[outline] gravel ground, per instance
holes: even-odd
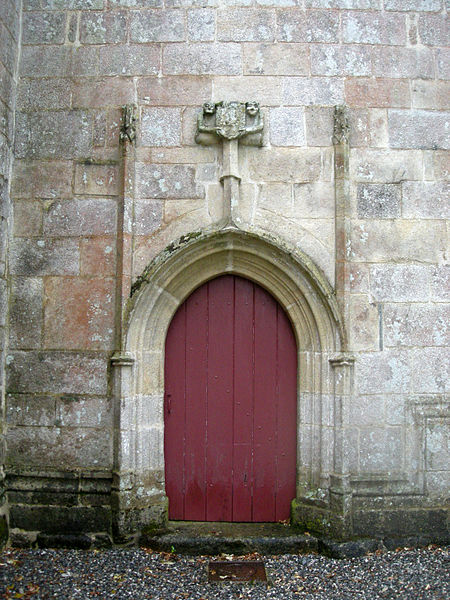
[[[220,584],[206,582],[209,557],[180,556],[143,549],[119,549],[99,551],[67,550],[35,550],[9,549],[0,553],[0,598],[55,598],[67,600],[97,598],[178,600],[287,599],[371,599],[426,599],[447,600],[450,596],[448,573],[449,548],[430,546],[424,550],[400,549],[395,552],[378,552],[361,558],[338,560],[316,555],[248,556],[243,558],[264,560],[269,582],[253,584],[224,583]]]

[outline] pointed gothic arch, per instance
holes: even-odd
[[[116,422],[116,507],[119,530],[132,530],[146,522],[165,519],[166,501],[164,483],[164,424],[163,411],[164,389],[164,355],[167,330],[177,309],[194,290],[204,283],[222,274],[235,274],[253,281],[267,290],[282,306],[291,322],[298,346],[298,407],[297,496],[310,487],[329,486],[329,475],[333,468],[332,396],[334,387],[330,359],[341,349],[342,325],[333,291],[322,273],[307,256],[297,251],[293,252],[272,240],[234,229],[217,232],[193,234],[185,237],[168,247],[149,265],[137,282],[128,313],[128,325],[123,343],[125,353],[114,362],[121,369],[116,369],[115,392],[117,401]]]

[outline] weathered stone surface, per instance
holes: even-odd
[[[110,196],[119,194],[120,186],[118,169],[118,165],[87,163],[80,163],[75,166],[74,192],[78,194]]]
[[[229,9],[217,11],[217,39],[221,41],[243,42],[244,41],[273,41],[275,37],[275,15],[273,11],[242,8],[227,8]]]
[[[143,78],[138,81],[138,99],[140,104],[168,106],[172,105],[179,106],[182,99],[183,106],[188,105],[192,105],[196,106],[196,111],[202,105],[206,98],[211,98],[212,86],[210,78],[204,77],[177,77],[170,76],[161,78],[155,77]],[[191,127],[195,128],[196,123],[194,118],[194,124],[190,123]]]
[[[448,346],[450,342],[450,335],[448,329],[448,325],[450,321],[450,306],[446,304],[441,305],[415,304],[389,304],[384,306],[384,339],[386,346],[422,347],[443,346]]]
[[[401,190],[400,185],[390,184],[359,184],[357,187],[357,210],[359,218],[395,218],[400,216],[401,210]]]
[[[99,48],[99,71],[101,75],[106,75],[110,76],[117,75],[127,76],[134,75],[154,75],[158,74],[160,66],[160,49],[152,45],[141,45],[132,44],[128,45],[103,46]]]
[[[66,14],[63,12],[31,12],[23,14],[23,25],[22,42],[25,44],[62,44],[64,41]]]
[[[116,11],[100,12],[90,12],[86,11],[81,14],[80,23],[80,41],[84,44],[107,44],[125,42],[127,31],[127,17],[125,12]]]
[[[249,153],[249,171],[251,178],[255,181],[310,182],[320,178],[321,162],[321,155],[319,150],[315,149],[305,149],[299,150],[281,149],[277,150],[276,155],[272,150],[261,149],[261,151]]]
[[[315,182],[313,183],[302,183],[294,184],[294,196],[296,208],[300,217],[307,218],[333,218],[335,209],[334,202],[334,187],[331,183],[325,182]]]
[[[395,349],[382,352],[362,353],[358,354],[357,387],[360,394],[400,393],[410,391],[411,379],[413,372],[408,353],[401,350]]]
[[[410,96],[409,84],[407,80],[390,79],[356,78],[348,78],[345,83],[345,99],[349,106],[354,107],[409,107],[411,103]]]
[[[362,76],[368,76],[372,74],[372,52],[366,46],[342,46],[327,44],[319,45],[317,44],[311,47],[311,75],[317,75],[332,76],[339,75]]]
[[[270,112],[270,139],[272,144],[276,146],[304,146],[306,143],[304,123],[304,109],[300,107],[273,108]]]
[[[16,160],[11,195],[16,198],[60,198],[69,197],[72,191],[71,187],[72,179],[72,164],[68,161],[30,161]]]
[[[91,237],[80,240],[80,274],[83,276],[98,276],[109,277],[115,275],[116,255],[116,243],[114,237]]]
[[[238,44],[230,43],[194,43],[192,44],[171,44],[164,48],[163,53],[163,64],[164,72],[170,75],[180,75],[184,74],[203,75],[213,74],[218,75],[239,75],[242,70],[241,50]]]
[[[415,302],[420,301],[428,301],[430,292],[429,290],[430,276],[429,267],[421,265],[388,265],[374,265],[370,267],[370,290],[375,300],[380,301],[403,302],[411,301]]]
[[[350,147],[367,146],[374,148],[388,146],[387,114],[386,110],[375,108],[366,109],[364,108],[354,108],[349,111],[350,130],[349,137]]]
[[[141,141],[144,146],[179,146],[181,143],[181,111],[177,108],[143,108],[141,115],[142,122],[141,127]]]
[[[71,72],[74,77],[82,76],[99,76],[99,48],[95,46],[81,46],[79,47],[74,47],[72,52],[71,67]]]
[[[76,275],[79,271],[79,243],[75,240],[60,240],[26,239],[18,238],[12,241],[10,252],[10,269],[12,274],[33,277],[47,275]]]
[[[43,290],[43,285],[42,278],[27,278],[15,278],[13,284],[11,294],[10,317],[10,338],[9,343],[11,348],[19,348],[28,349],[39,348],[41,344],[42,324]]]
[[[444,224],[438,221],[418,222],[414,220],[367,220],[363,223],[355,223],[352,233],[351,247],[349,250],[351,258],[357,261],[362,260],[381,262],[390,261],[406,262],[413,261],[438,263],[446,247],[447,242]],[[434,242],[433,246],[429,244],[430,237]]]
[[[380,346],[379,317],[378,308],[375,303],[370,302],[368,296],[355,296],[351,296],[349,311],[350,313],[349,334],[351,351],[359,351],[378,350]]]
[[[447,387],[450,375],[450,361],[448,348],[438,348],[422,348],[411,351],[411,362],[413,373],[412,390],[416,393],[434,393],[443,394]]]
[[[44,347],[51,349],[74,349],[105,350],[112,349],[114,334],[114,282],[110,279],[85,279],[66,276],[62,282],[60,277],[48,277],[45,281],[44,336]]]
[[[450,79],[450,50],[446,48],[440,48],[435,51],[436,61],[437,75],[439,79]]]
[[[101,355],[61,352],[15,351],[7,356],[8,372],[7,386],[10,393],[56,393],[105,395],[107,391],[107,381],[106,377],[107,363],[106,357]]]
[[[360,467],[363,472],[371,473],[390,471],[398,471],[402,469],[403,465],[403,453],[401,431],[399,427],[381,428],[372,428],[368,431],[362,430],[360,433]]]
[[[73,95],[72,102],[74,107],[79,108],[93,108],[107,106],[111,106],[120,107],[125,104],[133,102],[134,98],[134,92],[132,80],[124,80],[117,78],[109,78],[94,79],[90,78],[86,79],[79,79],[73,89]]]
[[[282,92],[279,79],[275,77],[265,76],[247,76],[245,77],[216,77],[214,81],[214,99],[217,101],[225,100],[226,101],[235,101],[236,98],[250,98],[257,101],[262,105],[269,106],[277,106],[282,104]]]
[[[449,35],[448,22],[445,14],[442,13],[433,15],[429,14],[421,15],[419,18],[419,31],[421,42],[426,45],[435,46],[449,46]]]
[[[292,77],[284,79],[283,86],[283,100],[285,104],[292,105],[311,105],[315,104],[324,105],[333,105],[342,104],[344,100],[344,83],[342,79],[338,78],[329,78],[325,77],[317,78],[309,78]]]
[[[45,234],[56,237],[65,236],[106,235],[116,232],[116,214],[117,208],[116,201],[112,199],[98,198],[87,198],[85,199],[79,199],[55,201],[50,204],[44,216],[44,222],[43,226]]]
[[[450,265],[440,265],[432,268],[431,273],[431,299],[436,300],[448,301],[448,291],[450,288]]]
[[[14,235],[19,237],[42,236],[42,208],[40,202],[25,200],[15,200],[14,205]]]
[[[194,8],[187,11],[187,25],[188,39],[192,41],[213,41],[215,36],[215,11],[208,8]]]
[[[449,123],[448,116],[445,112],[416,110],[389,110],[388,115],[389,137],[390,143],[393,148],[431,148],[435,149],[439,148],[446,149],[450,148]]]
[[[432,12],[435,11],[439,11],[442,7],[441,0],[385,0],[384,6],[386,10],[403,11],[422,11],[424,12],[428,11]]]
[[[62,111],[53,112],[18,113],[16,123],[17,135],[15,152],[18,158],[56,158],[60,159],[84,157],[89,155],[92,142],[91,138],[92,122],[91,116],[85,111],[80,110]]]
[[[249,75],[308,75],[309,71],[308,49],[307,45],[285,43],[281,44],[261,43],[255,44],[251,43],[243,45],[244,74]]]
[[[331,11],[309,11],[305,12],[298,9],[288,9],[278,11],[277,16],[278,34],[278,40],[284,42],[325,42],[330,43],[338,41],[339,18],[338,13]]]
[[[138,198],[200,198],[204,196],[204,191],[202,187],[195,182],[195,167],[184,165],[148,164],[138,163],[136,167],[136,186]]]
[[[23,77],[63,77],[69,75],[72,56],[72,48],[65,46],[41,46],[29,47],[25,46],[22,50],[20,68],[20,72]]]
[[[37,524],[40,530],[55,534],[68,533],[72,533],[78,535],[82,532],[87,532],[110,531],[111,525],[111,511],[110,507],[71,507],[49,506],[18,506],[16,505],[11,507],[11,523],[12,527],[33,531]]]
[[[130,33],[131,41],[139,43],[158,42],[170,42],[183,41],[186,35],[185,28],[185,18],[184,11],[167,9],[163,11],[150,10],[148,11],[133,11],[130,15]]]
[[[19,394],[8,394],[6,402],[6,416],[8,425],[25,426],[55,426],[55,397],[46,396]]]
[[[402,216],[405,218],[416,218],[425,219],[429,218],[436,219],[446,219],[450,218],[450,204],[449,200],[450,188],[450,183],[414,182],[409,181],[402,184]]]
[[[406,39],[406,28],[404,16],[395,14],[388,14],[384,15],[377,12],[368,12],[353,11],[342,14],[342,33],[344,43],[382,44],[389,45],[405,45]]]
[[[317,106],[306,106],[305,111],[306,137],[308,146],[331,146],[332,144],[333,129],[334,125],[334,108]]]
[[[163,207],[160,200],[145,200],[141,199],[136,201],[135,208],[135,215],[134,230],[137,235],[147,235],[152,233],[160,227],[162,222],[162,217]]]
[[[57,425],[63,427],[112,427],[112,409],[111,400],[106,398],[80,398],[76,396],[63,396],[56,399],[56,417]]]
[[[373,73],[376,77],[399,78],[433,78],[434,74],[433,56],[431,50],[426,48],[412,48],[392,46],[377,47],[373,51]]]
[[[357,182],[384,183],[400,183],[406,180],[410,180],[421,179],[422,163],[422,154],[418,151],[376,150],[369,149],[365,150],[357,149],[359,150],[351,150],[350,157],[350,173],[353,180]]]

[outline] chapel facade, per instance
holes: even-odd
[[[0,11],[0,538],[15,545],[32,545],[60,534],[89,539],[94,546],[138,540],[142,531],[175,520],[257,522],[289,521],[307,531],[342,540],[360,537],[448,540],[449,308],[448,222],[449,212],[449,60],[446,0],[3,0]]]

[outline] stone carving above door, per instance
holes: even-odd
[[[222,101],[217,103],[211,102],[204,102],[202,112],[198,115],[196,140],[198,144],[207,145],[217,143],[219,139],[232,140],[240,139],[252,134],[251,145],[262,145],[262,133],[264,125],[263,119],[258,102],[252,101],[245,102],[231,101]]]

